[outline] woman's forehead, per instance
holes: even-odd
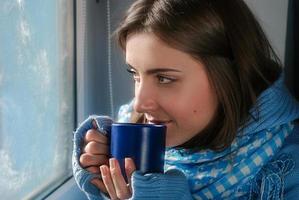
[[[196,60],[188,54],[177,49],[171,47],[159,39],[153,34],[147,33],[141,33],[139,34],[134,34],[128,38],[126,46],[126,62],[133,67],[140,67],[146,65],[156,67],[168,67],[185,66],[197,64],[200,62]]]

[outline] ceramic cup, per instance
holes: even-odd
[[[166,132],[166,126],[164,125],[147,124],[125,123],[113,123],[112,125],[110,143],[111,141],[110,147],[111,157],[115,158],[119,161],[122,172],[125,178],[124,159],[127,158],[131,158],[133,159],[137,169],[143,173],[163,173],[164,169],[165,142]]]

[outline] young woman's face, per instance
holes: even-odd
[[[135,98],[134,109],[139,113],[144,113],[148,123],[163,124],[167,126],[166,146],[176,146],[182,144],[190,139],[206,127],[212,119],[217,107],[217,98],[215,92],[212,88],[203,64],[197,61],[187,54],[168,46],[152,34],[148,33],[140,33],[129,36],[126,45],[126,61],[129,66],[129,70],[132,74],[135,81]]]

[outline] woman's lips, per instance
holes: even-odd
[[[171,120],[166,121],[162,120],[164,121],[160,120],[148,120],[148,123],[151,124],[166,125],[172,122]]]

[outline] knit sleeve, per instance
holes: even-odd
[[[90,181],[98,175],[89,172],[83,168],[81,166],[79,160],[80,156],[82,152],[82,146],[84,138],[85,135],[88,130],[97,128],[99,132],[103,134],[107,134],[109,133],[111,129],[112,119],[106,116],[90,116],[90,117],[80,124],[78,128],[75,132],[74,135],[74,139],[72,161],[73,174],[76,182],[78,186],[86,195],[89,199],[96,200],[103,200],[102,195],[99,189],[94,186]],[[96,128],[92,122],[96,122],[97,126]]]
[[[281,153],[289,154],[292,159],[294,162],[294,166],[293,170],[289,172],[290,173],[285,176],[284,199],[293,200],[297,200],[299,195],[299,152],[299,125],[298,122],[294,129],[292,134],[288,137],[281,151]]]
[[[187,180],[184,174],[178,170],[173,169],[168,171],[164,174],[159,173],[147,174],[144,175],[139,172],[134,172],[132,178],[133,197],[131,198],[134,200],[172,200],[176,199],[185,200],[193,200],[191,194]]]

